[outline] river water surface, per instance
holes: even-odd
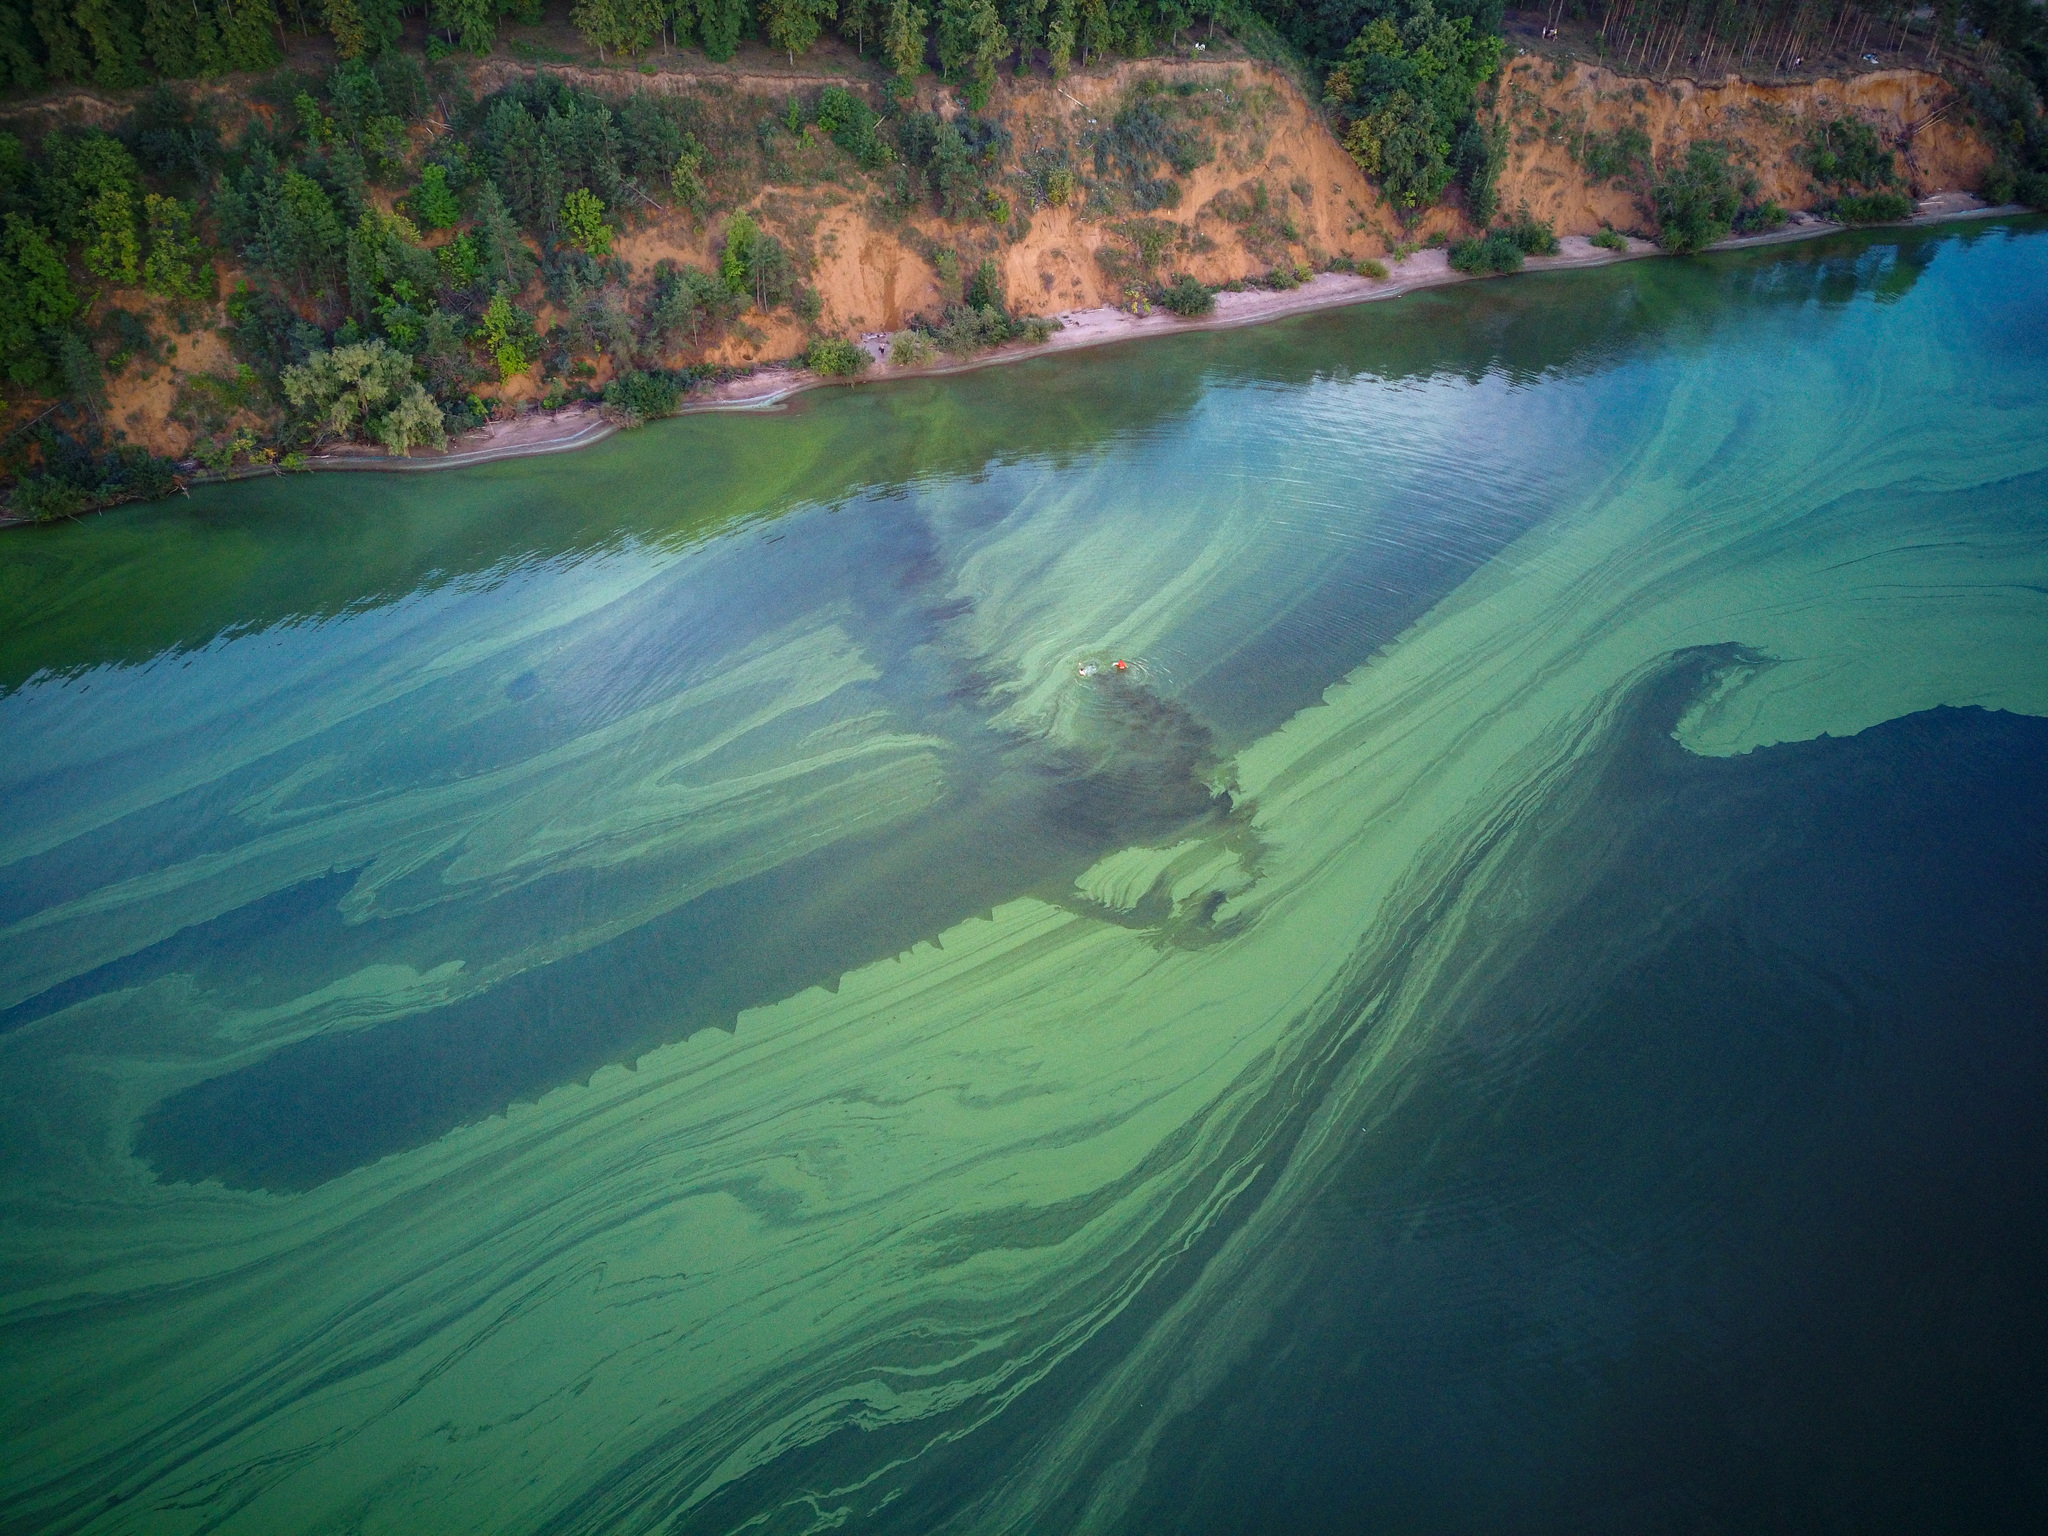
[[[459,472],[252,481],[0,544],[0,1530],[161,1533],[1928,1530],[2032,1523],[2048,1488],[2048,233],[2025,223],[1555,274],[937,380],[809,394],[783,412],[665,422],[583,453]]]

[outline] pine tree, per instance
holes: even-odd
[[[397,48],[402,41],[404,24],[404,0],[358,0],[359,13],[362,18],[365,37],[365,52],[368,57],[377,58]]]
[[[276,40],[278,20],[272,0],[220,0],[220,51],[229,70],[252,71],[270,68],[281,60],[282,55]]]
[[[1003,0],[1001,18],[1017,56],[1017,69],[1029,69],[1035,51],[1045,42],[1045,24],[1046,0]]]
[[[145,0],[142,28],[144,43],[154,68],[161,77],[168,79],[188,78],[199,73],[194,45],[193,10],[189,0]]]
[[[980,110],[986,106],[995,82],[997,64],[1010,50],[1008,35],[1003,27],[994,0],[941,0],[937,45],[941,67],[947,78],[966,83],[966,97],[970,109]]]
[[[1063,77],[1069,69],[1076,41],[1077,26],[1075,0],[1053,0],[1050,19],[1047,27],[1046,44],[1053,74],[1056,78]]]
[[[864,54],[865,44],[870,37],[880,38],[885,25],[887,10],[884,0],[842,0],[838,20],[838,29],[842,37],[856,42],[857,51]]]
[[[495,183],[486,178],[477,194],[475,209],[475,233],[480,251],[484,286],[493,289],[508,288],[516,290],[522,287],[531,273],[532,261],[517,224],[508,210]]]
[[[327,29],[334,39],[338,54],[345,60],[359,59],[367,49],[368,35],[359,0],[324,0],[324,12]]]
[[[51,79],[79,82],[89,80],[92,70],[87,56],[85,40],[75,25],[63,0],[31,0],[31,21],[44,46],[47,73]]]
[[[104,371],[97,355],[85,338],[77,330],[67,329],[56,334],[52,348],[65,395],[85,405],[96,417],[108,408]]]
[[[1099,54],[1115,49],[1120,39],[1115,23],[1104,0],[1077,0],[1079,11],[1077,31],[1077,41],[1081,49],[1083,67],[1087,65],[1091,53]]]
[[[43,82],[43,71],[33,49],[34,31],[26,13],[16,0],[0,0],[0,89],[22,91],[37,89]]]
[[[194,74],[210,77],[224,72],[228,66],[221,42],[215,16],[200,5],[194,4],[190,6],[192,14],[190,20],[191,44]]]
[[[901,87],[907,88],[924,67],[928,13],[916,0],[890,0],[883,43],[884,50],[898,77]]]
[[[267,211],[261,236],[271,268],[310,293],[333,278],[345,255],[346,233],[333,205],[319,185],[298,171],[287,171],[281,180],[277,200]]]

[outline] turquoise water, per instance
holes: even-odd
[[[819,392],[783,412],[665,422],[582,454],[448,474],[253,481],[1,546],[0,851],[0,1344],[9,1528],[120,1531],[1133,1530],[1901,1528],[2018,1520],[2043,1496],[2048,1046],[2048,238],[2025,225],[1554,274],[919,384]]]

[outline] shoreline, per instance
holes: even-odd
[[[953,375],[1039,357],[1157,336],[1241,328],[1306,313],[1389,299],[1426,289],[1489,279],[1453,272],[1445,249],[1435,247],[1390,264],[1385,280],[1326,271],[1289,291],[1217,292],[1215,313],[1193,321],[1162,312],[1141,317],[1111,306],[1057,314],[1063,326],[1041,344],[1013,343],[966,359],[900,368],[880,360],[854,384],[881,383]],[[325,472],[427,472],[581,450],[623,431],[594,404],[583,403],[552,413],[538,413],[464,433],[442,453],[393,458],[366,445],[346,445],[306,458],[304,469]],[[1940,193],[1921,201],[1913,217],[1892,225],[1851,226],[1811,217],[1770,233],[1728,238],[1707,248],[1708,252],[1735,251],[1818,239],[1856,229],[1902,228],[2025,215],[2034,211],[2017,204],[1990,206],[1965,193]],[[724,384],[679,409],[674,415],[771,410],[805,391],[853,384],[784,365]],[[1623,252],[1594,247],[1587,236],[1561,236],[1558,256],[1527,258],[1522,271],[1535,273],[1583,269],[1667,254],[1656,243],[1630,236]],[[188,488],[286,473],[275,466],[257,465],[192,477]],[[0,517],[0,526],[34,526],[29,520]]]
[[[1390,264],[1386,280],[1325,272],[1288,291],[1217,292],[1215,313],[1192,321],[1161,312],[1141,317],[1111,306],[1056,314],[1063,326],[1041,344],[1013,343],[964,360],[896,368],[881,359],[854,383],[867,384],[947,376],[1039,357],[1157,336],[1241,328],[1305,313],[1394,298],[1425,289],[1488,279],[1451,271],[1446,249],[1436,247]],[[447,453],[403,459],[363,450],[329,453],[307,459],[308,469],[401,472],[454,468],[579,449],[622,431],[594,405],[580,404],[547,416],[544,432],[536,416],[491,425],[458,438]],[[1990,206],[1965,193],[1941,193],[1922,200],[1914,216],[1893,225],[1853,226],[1814,218],[1760,235],[1730,237],[1707,248],[1710,253],[1808,241],[1858,229],[1907,228],[2031,213],[2018,204]],[[821,377],[801,368],[777,367],[722,385],[679,409],[674,415],[769,410],[810,389],[854,386],[845,380]],[[1534,273],[1581,269],[1668,254],[1653,242],[1629,236],[1624,252],[1594,247],[1587,236],[1563,236],[1558,256],[1528,258],[1522,271]],[[192,482],[198,484],[277,471],[257,467]]]

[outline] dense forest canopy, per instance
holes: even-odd
[[[877,207],[995,228],[1073,198],[1096,218],[1124,217],[1139,249],[1206,148],[1171,93],[1136,96],[1076,147],[1016,157],[1001,122],[980,114],[1002,70],[1062,72],[1103,56],[1147,56],[1219,27],[1279,49],[1320,80],[1332,130],[1404,218],[1460,189],[1468,217],[1490,225],[1506,133],[1484,114],[1504,57],[1502,0],[575,0],[570,19],[602,57],[694,48],[725,60],[749,37],[796,57],[832,29],[877,62],[888,89],[802,93],[762,123],[710,122],[700,99],[645,91],[603,96],[544,73],[476,100],[448,58],[493,49],[504,23],[540,20],[535,0],[0,0],[0,89],[19,93],[68,82],[137,94],[118,128],[0,135],[0,378],[15,424],[0,445],[15,510],[46,517],[163,490],[171,468],[119,442],[104,417],[107,373],[176,348],[144,315],[182,334],[226,320],[235,368],[182,375],[172,411],[209,467],[290,453],[335,436],[371,439],[403,453],[486,419],[478,389],[537,370],[570,392],[609,372],[608,401],[629,420],[669,409],[693,379],[662,360],[712,342],[754,310],[819,318],[803,259],[743,212],[789,146],[824,141],[880,188]],[[1968,51],[1974,104],[1998,143],[1993,194],[2048,202],[2048,143],[2039,100],[2048,72],[2048,19],[2030,0],[1942,0],[1917,28],[1906,0],[1541,0],[1545,27],[1571,19],[1622,62],[1785,60],[1888,29],[1887,46]],[[1664,166],[1620,137],[1584,148],[1589,172],[1634,183],[1675,247],[1701,244],[1748,214],[1741,177],[1705,145]],[[932,249],[950,307],[905,340],[906,356],[999,343],[1032,328],[1011,313],[992,263],[970,273],[949,248]],[[662,268],[633,282],[612,250],[614,231],[653,210],[723,220],[712,269]],[[1810,148],[1816,182],[1877,217],[1899,200],[1888,156],[1843,127]],[[163,82],[253,71],[246,95],[259,109],[228,129],[199,96]],[[1461,258],[1495,266],[1543,248],[1549,231],[1510,223]],[[967,111],[949,121],[910,109],[908,84],[930,70],[954,83]],[[328,34],[338,63],[309,73],[282,67],[290,35]],[[850,374],[866,364],[834,338],[813,335],[817,366]],[[1157,300],[1197,312],[1202,298],[1184,283]]]

